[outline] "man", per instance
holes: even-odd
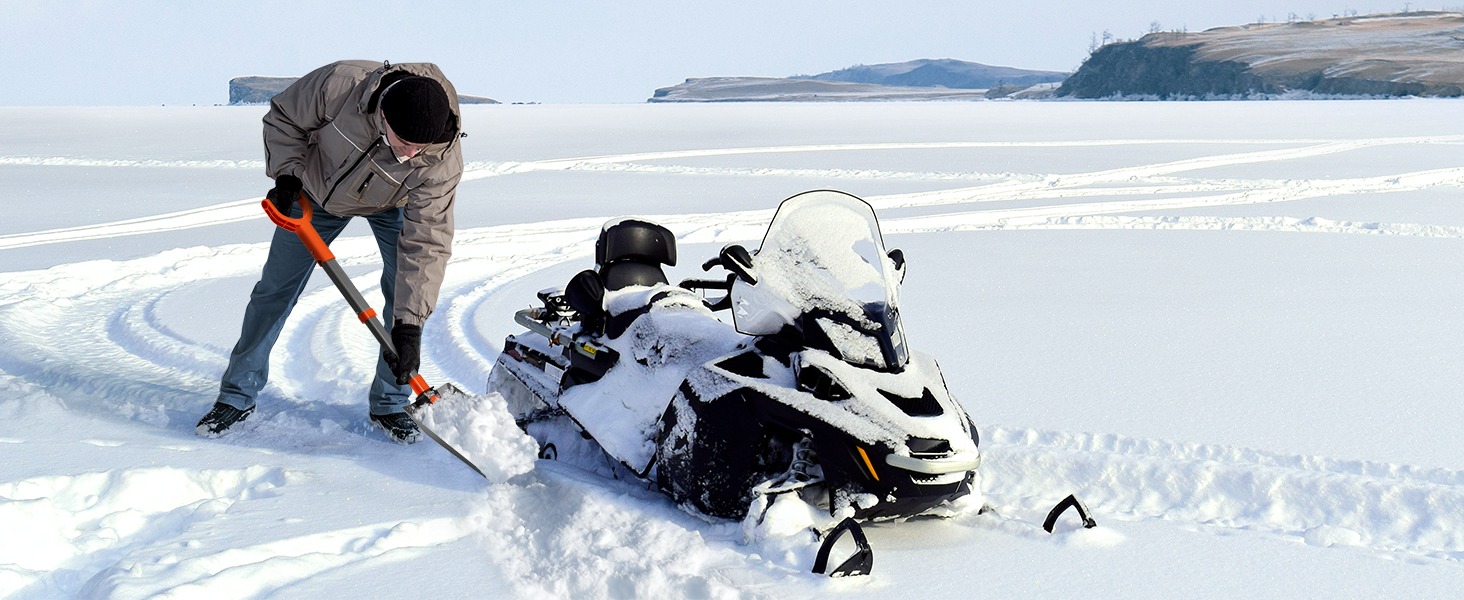
[[[314,70],[274,97],[263,121],[267,173],[275,182],[266,197],[294,219],[304,214],[296,199],[302,194],[313,204],[313,226],[327,243],[336,238],[352,217],[365,217],[373,232],[383,261],[381,287],[385,300],[384,313],[397,354],[383,353],[368,393],[370,420],[398,443],[409,444],[421,439],[417,425],[403,412],[412,397],[407,378],[419,368],[421,329],[435,305],[450,252],[455,191],[463,170],[457,97],[452,85],[435,65],[427,63],[393,64],[364,61],[341,61]],[[314,268],[314,260],[295,234],[276,228],[264,267],[245,311],[241,335],[230,356],[215,405],[196,425],[199,436],[216,437],[249,417],[255,409],[255,398],[268,379],[269,354]]]

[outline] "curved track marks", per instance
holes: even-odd
[[[1464,560],[1464,472],[1314,456],[1284,455],[1242,448],[1133,438],[1111,434],[1081,434],[1023,429],[991,428],[984,476],[991,499],[998,504],[1041,505],[1055,488],[1076,490],[1094,511],[1127,520],[1155,519],[1199,526],[1260,532],[1299,540],[1317,546],[1357,546],[1383,552],[1454,561]]]
[[[1460,137],[1341,140],[1110,140],[1042,143],[861,144],[676,151],[512,163],[476,163],[465,179],[541,171],[639,171],[691,177],[709,175],[829,177],[1000,182],[943,191],[889,195],[869,199],[880,210],[913,208],[941,214],[887,218],[886,231],[910,234],[998,228],[1070,229],[1077,228],[1315,232],[1461,239],[1464,228],[1423,224],[1346,222],[1307,217],[1133,216],[1126,213],[1278,202],[1353,194],[1371,195],[1464,185],[1464,167],[1345,179],[1180,179],[1176,174],[1217,167],[1311,158],[1388,145],[1461,143]],[[1274,534],[1316,545],[1353,546],[1429,559],[1464,561],[1464,473],[1124,437],[995,427],[988,431],[987,487],[995,504],[1025,509],[1051,502],[1051,489],[1077,489],[1096,511],[1120,518]],[[0,285],[0,377],[16,377],[84,410],[136,419],[170,427],[189,428],[202,398],[214,393],[227,349],[167,326],[169,301],[211,281],[253,281],[266,244],[176,250],[127,262],[94,261],[8,275]],[[428,323],[428,378],[464,382],[474,391],[497,353],[499,341],[476,326],[488,307],[530,300],[500,298],[507,288],[561,262],[586,260],[603,218],[581,218],[459,231],[437,318]],[[782,153],[1030,146],[1125,146],[1163,143],[1264,144],[1284,147],[1066,175],[769,169],[723,169],[642,163],[696,157]],[[294,417],[309,426],[358,412],[378,349],[332,287],[325,286],[306,293],[282,336],[271,365],[277,375],[270,391],[296,403]],[[351,560],[461,539],[469,528],[459,523],[433,521],[413,525],[379,524],[210,553],[197,553],[161,578],[182,592],[198,582],[184,574],[205,571],[214,584],[261,577],[274,561],[294,561],[288,573],[338,568]],[[0,236],[0,249],[128,235],[258,218],[257,200],[241,200],[205,208],[93,226]],[[759,237],[772,210],[655,217],[687,243],[738,243]],[[573,482],[555,480],[546,486],[501,489],[486,505],[516,515],[519,525],[535,525],[529,505],[549,501],[586,505],[569,514],[615,514],[594,498],[554,496]],[[341,239],[332,248],[374,306],[380,304],[375,244],[367,238]],[[531,562],[504,566],[526,581],[544,563],[567,572],[596,568],[596,556],[564,555],[560,548],[532,547]],[[697,534],[672,527],[641,533],[612,523],[621,538],[652,549],[661,535],[683,548]],[[510,527],[488,531],[489,541],[506,546],[545,541]],[[237,475],[247,485],[283,486],[283,476],[275,471]],[[1035,205],[975,211],[951,209],[958,205],[1017,200]],[[344,546],[356,551],[334,560],[328,550]],[[122,585],[102,573],[96,586]],[[293,583],[279,580],[257,589],[280,589]],[[191,513],[173,511],[169,517],[191,522]],[[687,573],[687,586],[703,585]]]
[[[0,329],[11,343],[0,349],[0,368],[45,386],[78,393],[110,391],[105,397],[151,403],[158,397],[191,397],[211,390],[227,350],[168,330],[156,314],[158,303],[196,282],[253,278],[264,249],[261,244],[176,250],[136,261],[79,263],[44,271],[15,274],[0,286]],[[999,228],[1096,228],[1227,230],[1346,233],[1459,238],[1464,228],[1426,225],[1342,222],[1314,218],[1117,216],[1122,213],[1275,202],[1351,194],[1379,194],[1464,184],[1464,167],[1341,180],[1175,180],[1174,173],[1219,166],[1314,157],[1371,147],[1404,144],[1458,144],[1458,137],[1339,141],[1293,140],[1210,140],[1211,144],[1264,143],[1290,147],[1199,158],[933,192],[889,195],[869,199],[879,208],[927,208],[1002,200],[1047,200],[1084,196],[1088,201],[885,219],[888,232],[913,233]],[[601,218],[582,218],[460,231],[455,246],[454,264],[444,285],[440,318],[429,321],[428,336],[447,342],[431,345],[426,374],[434,378],[477,383],[490,365],[499,343],[473,326],[479,310],[507,284],[564,261],[588,256]],[[367,381],[377,348],[341,302],[334,289],[325,286],[304,296],[282,337],[271,367],[287,376],[273,378],[287,397],[355,404],[358,382]],[[644,153],[519,163],[516,168],[473,171],[501,175],[538,169],[562,170],[584,165],[630,164],[637,161],[737,154],[1005,146],[1116,146],[1177,142],[1145,140],[1101,140],[1080,142],[892,144],[742,148]],[[98,226],[0,237],[0,248],[56,241],[122,236],[163,226],[183,228],[217,222],[217,218],[258,218],[255,199]],[[770,209],[727,213],[656,217],[681,235],[682,243],[724,243],[756,239],[770,214]],[[364,239],[340,239],[333,248],[345,267],[373,269],[353,276],[373,304],[380,305],[375,245]],[[96,359],[77,363],[78,355]]]
[[[1086,193],[1071,190],[1127,182],[1162,184],[1161,178],[1177,173],[1218,167],[1309,158],[1382,146],[1413,144],[1448,145],[1464,144],[1464,136],[1437,136],[1335,141],[1306,139],[1156,140],[1151,139],[1030,142],[936,142],[777,146],[648,152],[520,162],[475,162],[466,164],[463,181],[542,171],[620,171],[692,176],[721,175],[813,177],[828,179],[881,179],[939,181],[971,179],[1003,181],[974,187],[910,194],[899,194],[870,199],[877,209],[938,206],[947,204],[1127,193],[1134,190],[1090,190]],[[643,161],[743,155],[857,151],[889,151],[934,149],[1116,147],[1176,145],[1281,145],[1298,147],[1199,157],[1184,160],[1065,175],[995,173],[901,172],[841,169],[715,168],[636,164]],[[87,240],[179,230],[261,218],[257,199],[246,199],[190,210],[101,224],[0,236],[0,250],[54,243]],[[230,168],[257,166],[255,161],[153,161],[15,157],[0,157],[0,164],[63,166]],[[1275,183],[1230,180],[1189,182],[1187,187],[1154,188],[1151,184],[1143,186],[1143,193],[1190,193],[1218,189],[1270,189]]]

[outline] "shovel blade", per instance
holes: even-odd
[[[508,410],[504,398],[496,393],[480,396],[472,396],[449,384],[438,389],[438,398],[432,402],[419,401],[408,407],[406,412],[426,435],[490,482],[500,483],[532,469],[538,454],[538,444],[518,427]]]

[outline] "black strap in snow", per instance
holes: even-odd
[[[1044,522],[1043,529],[1049,533],[1053,532],[1057,520],[1064,511],[1069,508],[1076,508],[1083,524],[1084,528],[1094,528],[1097,524],[1084,504],[1074,495],[1071,494],[1056,505],[1049,513]]]
[[[869,574],[872,570],[873,555],[872,550],[862,529],[853,518],[846,518],[829,533],[819,548],[812,571],[821,574],[826,572],[831,577],[837,577]],[[845,533],[851,533],[856,547],[855,553],[832,571],[827,571],[829,555],[834,545]]]

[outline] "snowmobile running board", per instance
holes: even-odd
[[[296,234],[314,259],[322,268],[345,298],[361,322],[366,325],[383,349],[395,355],[396,350],[387,331],[372,308],[339,265],[330,249],[312,225],[313,211],[310,200],[301,192],[296,199],[302,209],[302,217],[292,218],[281,212],[274,202],[267,198],[262,201],[262,207],[271,221],[281,228]],[[481,469],[424,425],[422,420],[416,413],[441,400],[442,394],[427,383],[420,373],[412,373],[408,383],[417,397],[407,408],[406,413],[417,423],[420,430],[480,475],[486,477]],[[453,386],[446,386],[450,391],[457,392],[454,397],[465,396]]]

